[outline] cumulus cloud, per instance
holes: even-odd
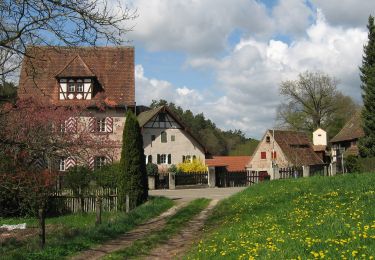
[[[344,0],[346,1],[338,0],[310,0],[317,8],[321,9],[327,18],[328,22],[333,25],[336,25],[348,27],[362,27],[367,24],[367,20],[370,14],[375,15],[375,0],[360,0],[362,1],[354,0]]]
[[[131,5],[138,9],[139,16],[135,22],[135,30],[128,35],[132,39],[141,42],[150,50],[156,51],[165,50],[182,50],[194,55],[211,54],[221,50],[226,47],[227,38],[232,32],[236,28],[240,29],[247,33],[260,36],[269,35],[273,27],[273,23],[271,19],[267,14],[267,10],[264,4],[254,0],[169,0],[134,0]]]

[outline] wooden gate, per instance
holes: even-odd
[[[297,178],[302,177],[303,175],[303,171],[302,167],[287,167],[285,168],[281,168],[279,169],[280,179]]]
[[[179,173],[175,175],[175,184],[176,186],[191,185],[207,185],[208,183],[208,173],[206,172],[192,172],[188,173]]]
[[[261,173],[253,171],[233,171],[229,172],[225,169],[217,169],[216,172],[216,186],[219,187],[238,187],[249,186],[257,183],[264,180],[263,176]]]
[[[168,189],[169,187],[169,173],[165,172],[167,173],[158,173],[160,174],[156,175],[155,182],[155,188],[158,189]]]

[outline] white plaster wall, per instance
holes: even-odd
[[[269,171],[272,165],[272,150],[276,151],[276,158],[275,162],[278,166],[280,168],[287,167],[288,163],[287,159],[283,153],[276,141],[273,145],[273,140],[272,133],[268,131],[259,144],[256,150],[253,155],[251,160],[247,167],[247,169],[254,171]],[[261,159],[261,152],[266,152],[266,159]],[[270,138],[270,143],[266,142],[266,137],[269,136]]]
[[[313,144],[316,145],[327,145],[327,133],[323,129],[319,128],[317,130],[313,132]]]
[[[205,153],[201,146],[182,129],[176,129],[168,128],[170,129],[154,128],[144,128],[142,132],[144,145],[145,156],[152,155],[153,164],[157,162],[157,154],[171,154],[171,164],[177,164],[182,162],[182,156],[190,155],[192,156],[194,155],[204,161],[205,157]],[[160,135],[163,130],[167,133],[167,142],[162,144]],[[171,142],[171,135],[175,135],[175,141]],[[155,135],[155,140],[151,141],[151,135]]]

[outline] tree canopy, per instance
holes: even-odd
[[[362,121],[363,129],[366,136],[360,139],[359,146],[360,155],[363,157],[375,157],[375,30],[374,17],[370,16],[368,20],[368,43],[364,47],[364,53],[362,62],[362,66],[360,68],[360,73],[363,103],[364,103],[364,107],[362,111]]]
[[[350,97],[342,94],[337,88],[337,80],[328,75],[321,72],[310,72],[308,71],[300,74],[297,80],[288,80],[281,83],[280,88],[280,94],[284,97],[284,101],[279,107],[277,117],[278,122],[280,126],[290,129],[311,132],[319,128],[325,129],[330,137],[334,136],[342,127],[358,107]]]
[[[169,103],[165,100],[153,100],[150,106],[151,108],[155,108],[160,106],[167,105],[174,113],[180,117],[185,124],[190,130],[205,146],[211,154],[216,155],[228,155],[232,151],[236,150],[239,145],[248,144],[248,140],[254,140],[250,138],[246,138],[244,133],[240,130],[230,130],[224,131],[218,128],[211,120],[206,118],[203,113],[196,114],[194,115],[192,111],[188,110],[184,110],[180,107],[171,102]],[[246,153],[239,154],[237,151],[236,155],[250,155],[253,153],[248,149],[246,149]],[[245,151],[242,148],[241,151]]]

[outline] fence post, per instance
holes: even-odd
[[[39,223],[39,230],[40,244],[40,248],[43,249],[45,245],[45,218],[44,207],[40,207],[38,211]]]
[[[309,177],[310,175],[310,166],[306,165],[304,165],[303,167],[302,165],[303,171],[303,177]]]
[[[336,162],[332,162],[330,165],[331,172],[331,176],[335,176],[336,175],[337,167],[336,169],[337,165],[336,167]]]
[[[216,185],[216,176],[215,167],[213,166],[209,167],[208,168],[208,184],[209,188],[214,188]]]
[[[129,213],[130,209],[130,199],[128,193],[126,196],[126,213]]]
[[[102,201],[100,197],[98,195],[96,198],[96,220],[95,224],[98,225],[100,225],[102,222],[102,218],[101,220],[102,214]]]
[[[275,166],[272,167],[270,173],[271,171],[271,175],[270,180],[275,180],[280,179],[280,176],[279,167],[275,165]]]
[[[169,172],[169,189],[174,190],[176,188],[175,181],[176,176],[175,173],[171,172]]]
[[[149,175],[148,178],[148,189],[151,190],[155,190],[156,186],[156,176],[154,175]]]

